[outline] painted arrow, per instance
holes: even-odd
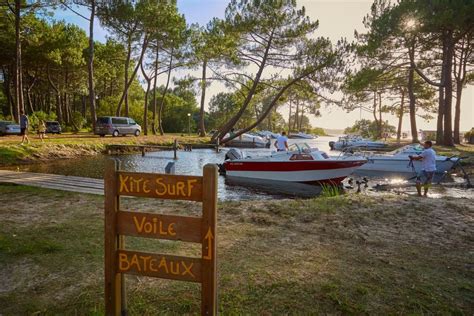
[[[214,237],[211,231],[211,228],[209,227],[208,231],[204,238],[204,240],[208,239],[208,251],[207,255],[203,256],[203,259],[210,260],[212,260],[212,240]]]

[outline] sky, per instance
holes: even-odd
[[[306,14],[313,20],[319,20],[319,27],[315,35],[329,38],[334,42],[343,37],[350,41],[354,39],[354,30],[365,31],[362,22],[363,17],[369,13],[372,0],[297,0],[298,6],[306,7]],[[204,25],[214,17],[223,18],[228,1],[224,0],[178,0],[178,9],[185,17],[188,24],[197,23]],[[313,126],[331,129],[342,129],[351,125],[360,118],[373,119],[371,113],[362,112],[358,110],[348,113],[334,105],[332,106],[323,106],[321,110],[322,117],[311,117],[310,120]],[[464,89],[461,108],[461,131],[470,130],[474,125],[474,86],[471,85]],[[70,23],[76,24],[88,32],[88,22],[70,11],[61,11],[57,10],[54,18],[63,19]],[[206,102],[210,100],[212,96],[227,89],[223,84],[213,83],[208,89],[206,95]],[[417,122],[419,130],[436,130],[436,118],[428,122],[418,117]],[[96,40],[104,42],[108,36],[107,31],[96,21],[94,36]],[[399,120],[394,116],[386,114],[383,120],[387,119],[391,125],[397,126]],[[405,115],[402,129],[407,132],[410,128],[408,116]],[[187,74],[199,76],[199,70],[194,71],[187,71]],[[281,112],[285,118],[289,115],[284,107]],[[333,98],[338,99],[341,95],[335,94]],[[164,75],[160,80],[164,83]],[[87,15],[87,11],[80,11]]]

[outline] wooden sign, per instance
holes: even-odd
[[[124,274],[130,274],[184,281],[201,283],[201,315],[217,315],[216,240],[217,185],[217,165],[206,165],[203,170],[203,176],[185,176],[162,174],[151,174],[119,171],[117,163],[112,160],[107,164],[104,178],[105,196],[105,299],[106,315],[123,315],[127,314]],[[202,217],[195,217],[123,211],[120,210],[120,196],[130,196],[193,201],[202,202]],[[202,244],[202,254],[200,258],[185,257],[134,251],[125,249],[125,236],[175,240]]]

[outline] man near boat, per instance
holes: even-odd
[[[274,144],[277,149],[277,151],[288,151],[288,139],[285,131],[283,131],[280,136],[278,136]]]
[[[425,141],[423,144],[424,150],[420,155],[416,156],[408,156],[412,160],[420,160],[422,164],[422,168],[420,173],[418,174],[416,184],[417,191],[419,196],[422,196],[421,189],[424,188],[424,196],[426,197],[433,178],[435,174],[436,170],[436,152],[432,148],[432,141]]]

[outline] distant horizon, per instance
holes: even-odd
[[[343,37],[350,41],[354,40],[354,30],[364,32],[362,18],[370,12],[371,0],[298,0],[297,5],[306,7],[306,14],[313,20],[319,20],[319,28],[316,35],[330,38],[333,43]],[[213,17],[223,18],[228,1],[218,0],[178,0],[178,10],[185,16],[187,24],[198,23],[205,26]],[[365,112],[360,113],[358,109],[349,113],[334,105],[321,107],[321,117],[309,117],[312,126],[330,129],[343,129],[353,125],[359,118],[373,120],[373,114]],[[461,131],[467,131],[474,127],[474,85],[469,85],[463,91],[463,95],[461,107],[461,118],[460,127]],[[88,33],[88,22],[70,11],[56,10],[53,18],[76,24]],[[220,92],[229,90],[223,84],[213,83],[208,89],[206,95],[206,110],[211,97]],[[436,130],[436,113],[433,113],[434,119],[430,121],[417,117],[417,128],[425,130]],[[96,21],[95,26],[94,39],[101,42],[105,42],[108,35],[107,31]],[[395,116],[384,112],[383,120],[388,120],[390,125],[397,126],[399,119]],[[403,118],[402,131],[410,131],[408,113]],[[179,77],[185,74],[194,74],[198,75],[199,71],[190,70],[182,71],[175,73]],[[280,112],[286,120],[288,116],[288,107],[281,107]],[[162,77],[158,79],[158,84],[164,84],[166,78]],[[342,96],[339,92],[330,96],[337,99]],[[88,12],[83,8],[81,12]]]

